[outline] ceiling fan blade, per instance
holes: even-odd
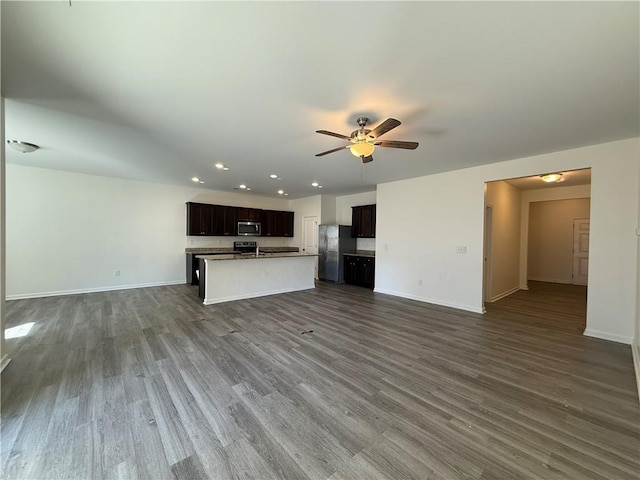
[[[328,131],[324,130],[317,130],[316,133],[324,134],[327,135],[332,136],[346,140],[350,140],[352,138],[341,134]]]
[[[373,160],[373,159],[372,155],[368,155],[370,156],[362,157],[361,156],[361,160],[363,164],[372,162]]]
[[[388,119],[384,121],[373,129],[372,131],[368,133],[368,137],[372,138],[376,138],[395,128],[401,124],[401,122],[397,120],[392,118],[388,118]]]
[[[322,156],[339,151],[350,147],[352,145],[348,144],[350,145],[347,145],[336,148],[320,153],[316,154],[317,157]]]
[[[417,148],[419,144],[418,142],[401,141],[387,140],[378,141],[374,142],[374,146],[387,147],[395,148],[408,149],[413,150]]]

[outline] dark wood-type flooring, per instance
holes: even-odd
[[[529,291],[520,290],[496,302],[484,304],[490,319],[500,319],[511,322],[525,325],[542,327],[551,330],[579,334],[584,332],[586,325],[587,287],[584,286],[534,281],[528,280]]]
[[[273,479],[467,478],[488,479],[638,479],[640,474],[640,417],[630,347],[538,326],[536,322],[510,321],[508,311],[490,308],[487,314],[479,315],[375,293],[362,288],[321,283],[313,290],[209,306],[200,305],[195,288],[183,285],[7,302],[9,326],[36,321],[28,336],[10,341],[17,350],[2,375],[1,478],[100,479],[240,478]]]

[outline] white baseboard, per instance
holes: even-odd
[[[535,281],[553,283],[568,284],[572,284],[572,280],[562,279],[547,278],[539,277],[528,277],[528,280]]]
[[[386,294],[418,301],[452,308],[478,313],[484,313],[484,309],[481,305],[480,307],[468,305],[454,303],[426,297],[422,297],[410,294],[383,289],[375,288],[373,292]]]
[[[607,340],[625,344],[631,345],[633,340],[632,337],[628,337],[616,334],[590,329],[586,329],[584,332],[584,335],[587,336]]]
[[[184,284],[186,280],[183,279],[179,280],[128,285],[111,286],[81,289],[34,293],[22,294],[7,295],[5,300],[12,300],[36,298],[70,295],[101,292],[122,290],[140,288]]]
[[[501,293],[491,298],[491,302],[494,302],[506,297],[520,290],[520,286],[516,286],[516,287]]]
[[[529,289],[528,285],[520,285],[520,290],[523,290],[528,291]]]
[[[640,404],[640,347],[636,343],[632,343],[632,350],[633,360],[636,377],[636,386],[637,384],[639,402]]]
[[[11,360],[11,358],[9,358],[8,354],[5,354],[2,358],[0,362],[0,371],[1,373],[10,362]]]

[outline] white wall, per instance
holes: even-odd
[[[318,224],[332,224],[336,223],[336,196],[321,195],[321,217]]]
[[[193,240],[196,245],[232,244],[233,238],[186,237],[186,201],[194,201],[289,210],[288,201],[235,193],[208,191],[198,188],[178,187],[34,168],[11,164],[7,166],[6,201],[6,274],[7,298],[31,297],[185,282],[185,247]],[[264,239],[277,244],[285,244],[286,239]],[[120,277],[114,276],[115,270],[120,270]]]
[[[640,294],[638,294],[636,301],[636,314],[635,337],[632,348],[638,391],[639,398],[640,400]],[[636,232],[637,242],[637,253],[638,257],[637,262],[637,283],[639,291],[640,289],[640,191],[639,189],[638,196],[639,215]]]
[[[6,192],[5,147],[6,149],[5,136],[4,107],[4,96],[0,94],[0,194],[0,371],[5,367],[10,360],[10,355],[5,343],[4,335],[6,322],[6,310],[5,306],[6,286],[6,231],[5,227],[6,211]]]
[[[484,200],[484,182],[535,175],[550,171],[571,170],[592,167],[591,199],[590,282],[588,293],[587,328],[585,334],[627,343],[633,339],[638,289],[637,278],[638,250],[635,232],[639,213],[640,137],[626,140],[591,146],[378,185],[377,191],[376,290],[382,292],[478,312],[482,312],[482,267]],[[411,235],[406,234],[406,225],[411,219],[416,231]],[[467,255],[456,253],[456,246],[468,246]],[[420,211],[420,222],[415,223],[415,211]]]
[[[529,212],[528,267],[528,279],[533,280],[569,284],[573,283],[573,275],[574,219],[590,219],[590,200],[586,198],[579,198],[538,202],[531,202]]]
[[[578,198],[590,198],[591,194],[591,185],[578,185],[580,186],[556,187],[522,191],[521,220],[520,274],[520,289],[528,290],[528,249],[529,211],[531,202],[535,202],[559,200]]]
[[[492,207],[492,213],[491,280],[491,301],[495,301],[519,290],[520,227],[521,201],[521,191],[505,181],[488,182],[485,195],[485,204]]]

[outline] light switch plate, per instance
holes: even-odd
[[[461,254],[467,254],[467,246],[456,246],[456,253]]]

